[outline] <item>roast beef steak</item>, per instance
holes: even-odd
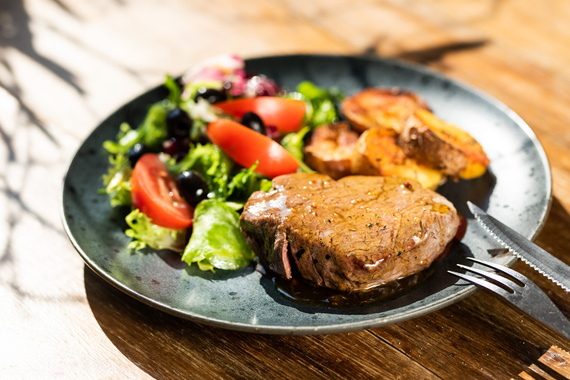
[[[264,267],[285,279],[297,274],[315,285],[345,291],[364,290],[412,275],[426,269],[442,252],[455,235],[459,224],[459,218],[455,208],[447,199],[433,191],[422,188],[418,182],[397,177],[349,176],[336,181],[325,175],[297,173],[274,178],[271,192],[256,192],[249,199],[240,218],[242,231]]]

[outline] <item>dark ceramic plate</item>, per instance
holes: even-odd
[[[124,234],[126,209],[110,209],[107,197],[97,193],[107,166],[107,158],[102,148],[103,141],[114,138],[122,121],[138,126],[150,104],[164,97],[167,91],[160,87],[151,90],[120,108],[99,125],[82,145],[70,165],[63,185],[62,204],[62,218],[69,238],[89,267],[114,286],[144,303],[174,315],[204,324],[243,331],[284,334],[336,333],[381,326],[413,318],[443,308],[473,293],[477,289],[445,273],[469,255],[511,266],[517,261],[510,255],[491,256],[489,250],[499,247],[472,218],[465,205],[468,199],[531,239],[538,234],[548,213],[551,197],[551,180],[548,162],[543,150],[532,131],[512,110],[481,92],[419,66],[379,59],[342,56],[298,55],[249,59],[246,63],[248,72],[264,73],[288,89],[293,89],[300,81],[309,80],[321,86],[338,86],[348,95],[370,86],[398,87],[417,92],[426,99],[438,116],[465,129],[481,143],[491,160],[490,172],[477,180],[450,182],[439,189],[469,220],[464,240],[437,267],[435,274],[417,289],[390,301],[375,305],[344,309],[302,305],[287,300],[278,292],[270,279],[262,276],[251,267],[235,272],[205,273],[181,263],[179,256],[171,251],[153,251],[135,254],[126,248],[129,240]]]

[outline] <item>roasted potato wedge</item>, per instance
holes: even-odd
[[[407,119],[415,113],[418,109],[429,110],[428,106],[420,96],[414,93],[396,89],[368,88],[352,96],[345,99],[341,105],[341,111],[346,118],[353,127],[361,132],[371,128],[385,128],[392,129],[399,133],[402,131]]]
[[[352,163],[352,174],[391,176],[397,176],[414,179],[421,183],[423,187],[434,190],[445,181],[445,177],[442,172],[431,168],[418,162],[415,158],[408,157],[401,147],[397,143],[397,136],[396,132],[390,129],[373,128],[366,131],[360,136],[356,144],[356,148]]]
[[[311,168],[321,173],[326,174],[334,179],[338,179],[351,174],[351,164],[359,134],[353,131],[347,123],[336,123],[317,127],[309,138],[304,149],[304,160]]]
[[[478,177],[485,173],[489,165],[489,160],[480,144],[468,133],[454,125],[443,121],[427,110],[417,110],[414,115],[409,118],[403,130],[399,135],[397,141],[407,156],[411,157],[454,178],[471,179]]]

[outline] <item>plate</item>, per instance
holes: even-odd
[[[455,204],[467,219],[467,230],[462,242],[438,265],[434,275],[418,288],[397,298],[375,305],[342,309],[297,304],[286,299],[279,293],[271,279],[261,275],[252,266],[237,272],[202,272],[181,262],[179,255],[169,251],[153,251],[146,253],[134,253],[126,248],[129,240],[124,234],[126,209],[112,209],[106,196],[97,193],[108,162],[102,147],[103,141],[114,138],[122,121],[138,126],[150,104],[164,98],[168,92],[161,86],[150,90],[120,108],[100,124],[83,143],[70,164],[63,185],[61,211],[64,227],[72,243],[89,267],[108,282],[129,295],[151,306],[171,314],[203,324],[241,331],[280,334],[308,334],[337,333],[377,327],[413,318],[440,309],[472,294],[477,288],[447,274],[446,270],[470,256],[511,266],[517,261],[512,255],[491,256],[499,246],[472,218],[466,206],[468,200],[480,206],[497,218],[529,238],[536,236],[542,227],[549,210],[551,199],[551,181],[549,165],[543,149],[531,129],[512,110],[482,92],[420,66],[396,61],[351,56],[313,55],[294,55],[255,58],[246,61],[246,71],[265,74],[292,91],[300,81],[309,80],[320,86],[337,86],[348,95],[366,87],[398,87],[416,92],[425,98],[436,115],[465,129],[479,141],[491,160],[490,171],[481,178],[469,181],[449,182],[438,190]]]

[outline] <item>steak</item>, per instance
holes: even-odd
[[[263,266],[277,275],[288,279],[298,275],[315,285],[345,291],[364,290],[415,274],[430,266],[456,234],[459,224],[459,218],[453,205],[442,196],[430,190],[424,189],[417,181],[395,177],[349,176],[336,181],[325,175],[297,173],[274,178],[271,192],[256,191],[249,199],[240,218],[240,225],[243,233]]]

